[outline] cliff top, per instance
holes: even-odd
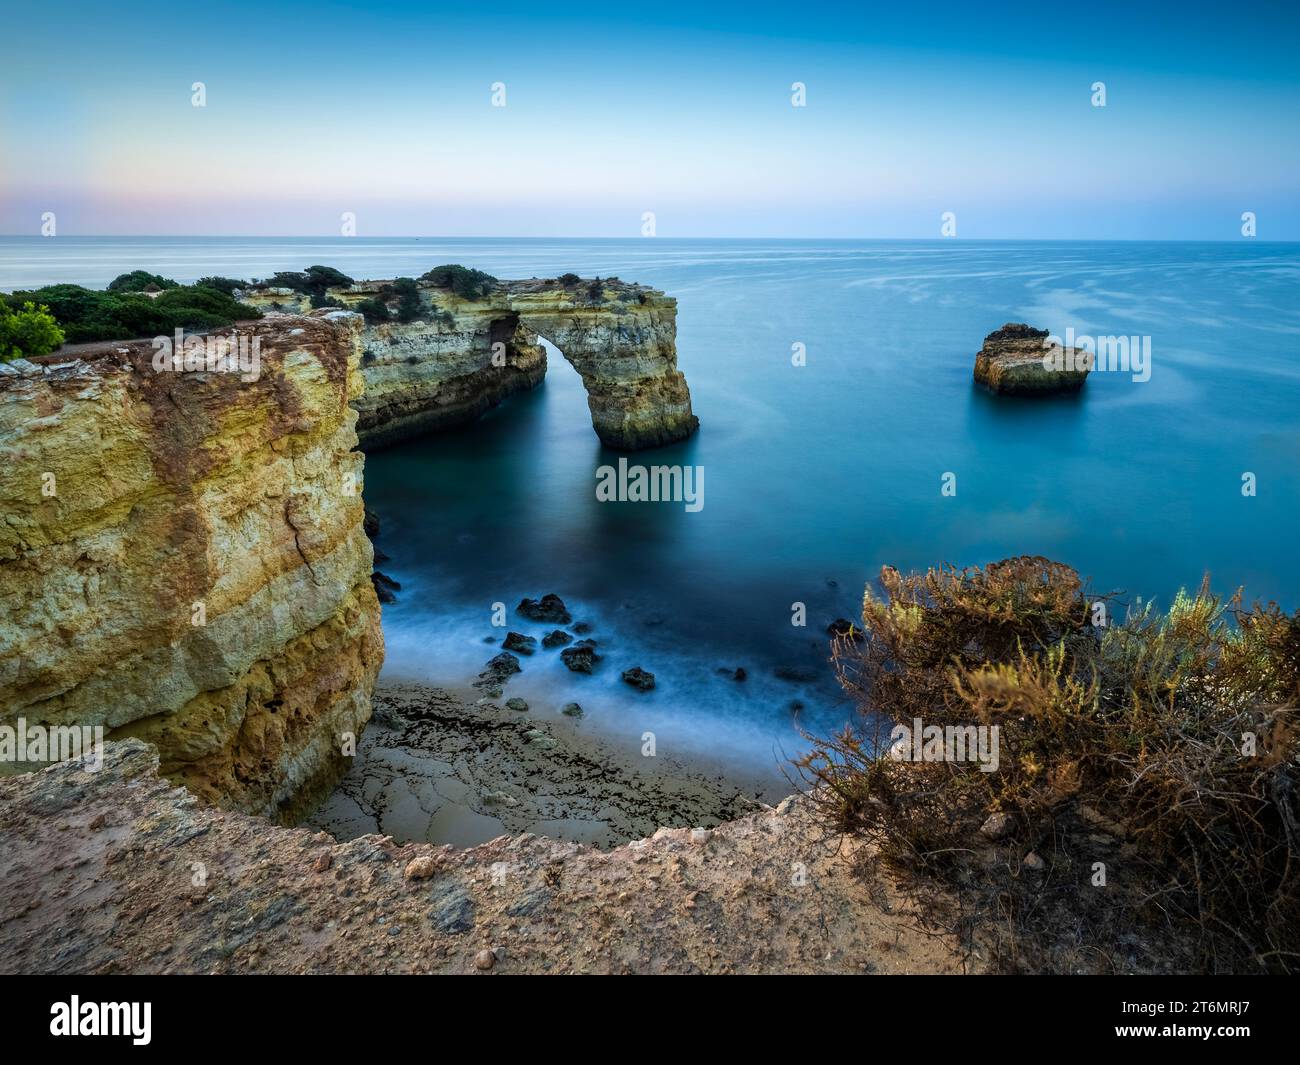
[[[279,828],[258,817],[214,810],[157,777],[157,752],[137,740],[106,743],[103,768],[92,774],[77,762],[62,762],[43,771],[0,780],[0,879],[6,886],[0,930],[0,969],[10,972],[453,972],[493,969],[508,972],[958,972],[961,964],[946,942],[915,929],[901,907],[886,913],[852,871],[853,846],[826,833],[797,799],[709,830],[661,829],[651,838],[607,851],[530,835],[502,838],[462,851],[370,835],[339,844],[324,832]]]

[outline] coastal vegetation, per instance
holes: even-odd
[[[66,340],[72,343],[133,338],[169,334],[178,328],[200,330],[230,325],[237,321],[260,318],[261,312],[238,301],[226,291],[201,283],[182,285],[164,278],[144,282],[155,287],[154,293],[122,287],[138,283],[143,272],[119,276],[105,291],[72,284],[55,284],[31,291],[18,291],[2,298],[9,311],[21,317],[28,305],[46,309]],[[32,355],[46,352],[26,351]]]
[[[477,300],[487,295],[497,283],[497,279],[491,275],[479,270],[465,267],[458,264],[446,264],[432,269],[421,276],[419,280],[432,287],[449,290],[455,295],[466,300]]]
[[[5,362],[16,359],[47,354],[64,343],[64,334],[46,306],[27,300],[15,306],[4,300],[0,300],[0,361]]]
[[[1112,971],[1139,957],[1145,966],[1216,972],[1300,970],[1300,758],[1296,714],[1300,685],[1300,615],[1215,596],[1206,583],[1193,595],[1181,594],[1163,614],[1147,605],[1116,619],[1114,598],[1094,596],[1070,567],[1041,558],[1023,557],[965,570],[943,568],[908,577],[886,567],[879,595],[867,589],[861,622],[836,636],[833,655],[840,683],[861,710],[860,727],[817,739],[797,768],[830,823],[871,843],[864,873],[885,868],[903,879],[932,919],[959,933],[972,951],[989,951],[996,965],[1012,971]],[[939,740],[926,757],[900,738],[899,725],[950,738],[996,728],[996,771]]]

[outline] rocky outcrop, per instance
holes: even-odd
[[[74,761],[0,782],[0,971],[12,973],[437,973],[967,972],[953,939],[919,927],[900,892],[856,873],[862,845],[823,826],[805,801],[792,799],[715,827],[661,828],[651,836],[608,851],[535,835],[505,835],[464,851],[369,834],[340,844],[324,832],[275,827],[256,817],[211,810],[158,778],[150,749],[131,740],[108,744],[103,770],[90,774]]]
[[[685,378],[676,367],[676,300],[654,289],[617,282],[582,282],[568,286],[553,281],[519,281],[506,284],[509,305],[519,316],[520,324],[552,342],[577,369],[586,388],[593,426],[601,441],[610,447],[632,450],[661,446],[685,439],[698,428]]]
[[[975,361],[974,380],[997,393],[1012,395],[1045,395],[1078,391],[1083,385],[1089,372],[1087,368],[1074,368],[1092,365],[1084,352],[1047,345],[1048,331],[1036,329],[1024,323],[1008,323],[1000,329],[988,335]]]
[[[616,281],[574,280],[500,281],[479,299],[464,299],[447,290],[426,284],[419,285],[420,316],[405,324],[393,321],[370,323],[363,332],[365,393],[355,401],[361,445],[369,448],[464,424],[515,392],[537,387],[546,372],[546,356],[538,336],[554,344],[579,372],[587,392],[593,427],[604,444],[629,451],[681,441],[698,428],[686,382],[676,365],[676,300],[655,289]],[[245,301],[269,312],[306,310],[308,298],[290,289],[254,288],[244,294]],[[328,297],[351,308],[382,296],[390,281],[368,281],[326,290]]]
[[[213,803],[290,820],[324,794],[346,769],[345,742],[365,725],[383,647],[361,500],[363,457],[357,450],[351,401],[360,394],[360,316],[336,311],[265,320],[252,327],[261,358],[257,373],[158,371],[150,342],[94,346],[75,360],[0,375],[0,654],[0,723],[103,726],[110,737],[138,737],[157,745],[164,775]]]

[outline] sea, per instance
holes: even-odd
[[[590,629],[602,657],[591,676],[574,673],[541,647],[506,688],[543,714],[578,701],[585,725],[634,746],[733,763],[776,780],[813,735],[840,728],[853,714],[828,661],[830,621],[859,616],[862,594],[886,565],[906,571],[1037,554],[1072,565],[1097,591],[1159,606],[1208,577],[1217,592],[1300,606],[1300,245],[1279,243],[868,241],[863,240],[65,238],[0,238],[0,290],[63,282],[102,286],[119,273],[141,268],[185,282],[207,274],[252,278],[322,263],[360,279],[412,276],[453,261],[508,279],[575,273],[651,284],[678,299],[678,363],[689,384],[700,432],[684,443],[627,457],[632,464],[689,466],[703,479],[700,504],[598,500],[599,471],[620,459],[594,436],[580,377],[552,346],[544,386],[510,399],[469,427],[373,452],[366,457],[364,498],[381,519],[382,570],[402,586],[382,615],[388,651],[382,679],[462,686],[474,678],[510,628],[540,637],[553,626],[528,622],[513,611],[520,599],[555,592]],[[972,384],[972,363],[985,335],[1007,322],[1026,322],[1060,336],[1125,337],[1141,358],[1093,373],[1079,395],[1057,398],[994,397]],[[655,689],[640,693],[620,679],[633,666],[655,674]]]

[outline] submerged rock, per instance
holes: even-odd
[[[584,715],[582,707],[577,702],[571,702],[564,705],[561,709],[561,713],[566,716],[575,717],[580,717]]]
[[[655,678],[654,674],[644,670],[640,666],[622,672],[622,678],[624,682],[641,691],[649,691],[655,687]]]
[[[508,709],[519,712],[526,712],[529,708],[529,704],[523,699],[519,697],[513,697],[505,701],[505,705]]]
[[[540,600],[524,598],[517,607],[517,611],[528,619],[556,624],[568,624],[572,619],[562,599],[554,593],[545,594]]]
[[[596,641],[588,639],[584,639],[561,651],[560,655],[566,666],[572,671],[590,674],[593,670],[594,663],[601,658],[596,652]]]
[[[1080,390],[1085,381],[1091,364],[1090,356],[1083,352],[1046,346],[1047,330],[1038,330],[1024,323],[1008,323],[986,337],[975,361],[974,381],[1000,394],[1029,395],[1047,395]]]

